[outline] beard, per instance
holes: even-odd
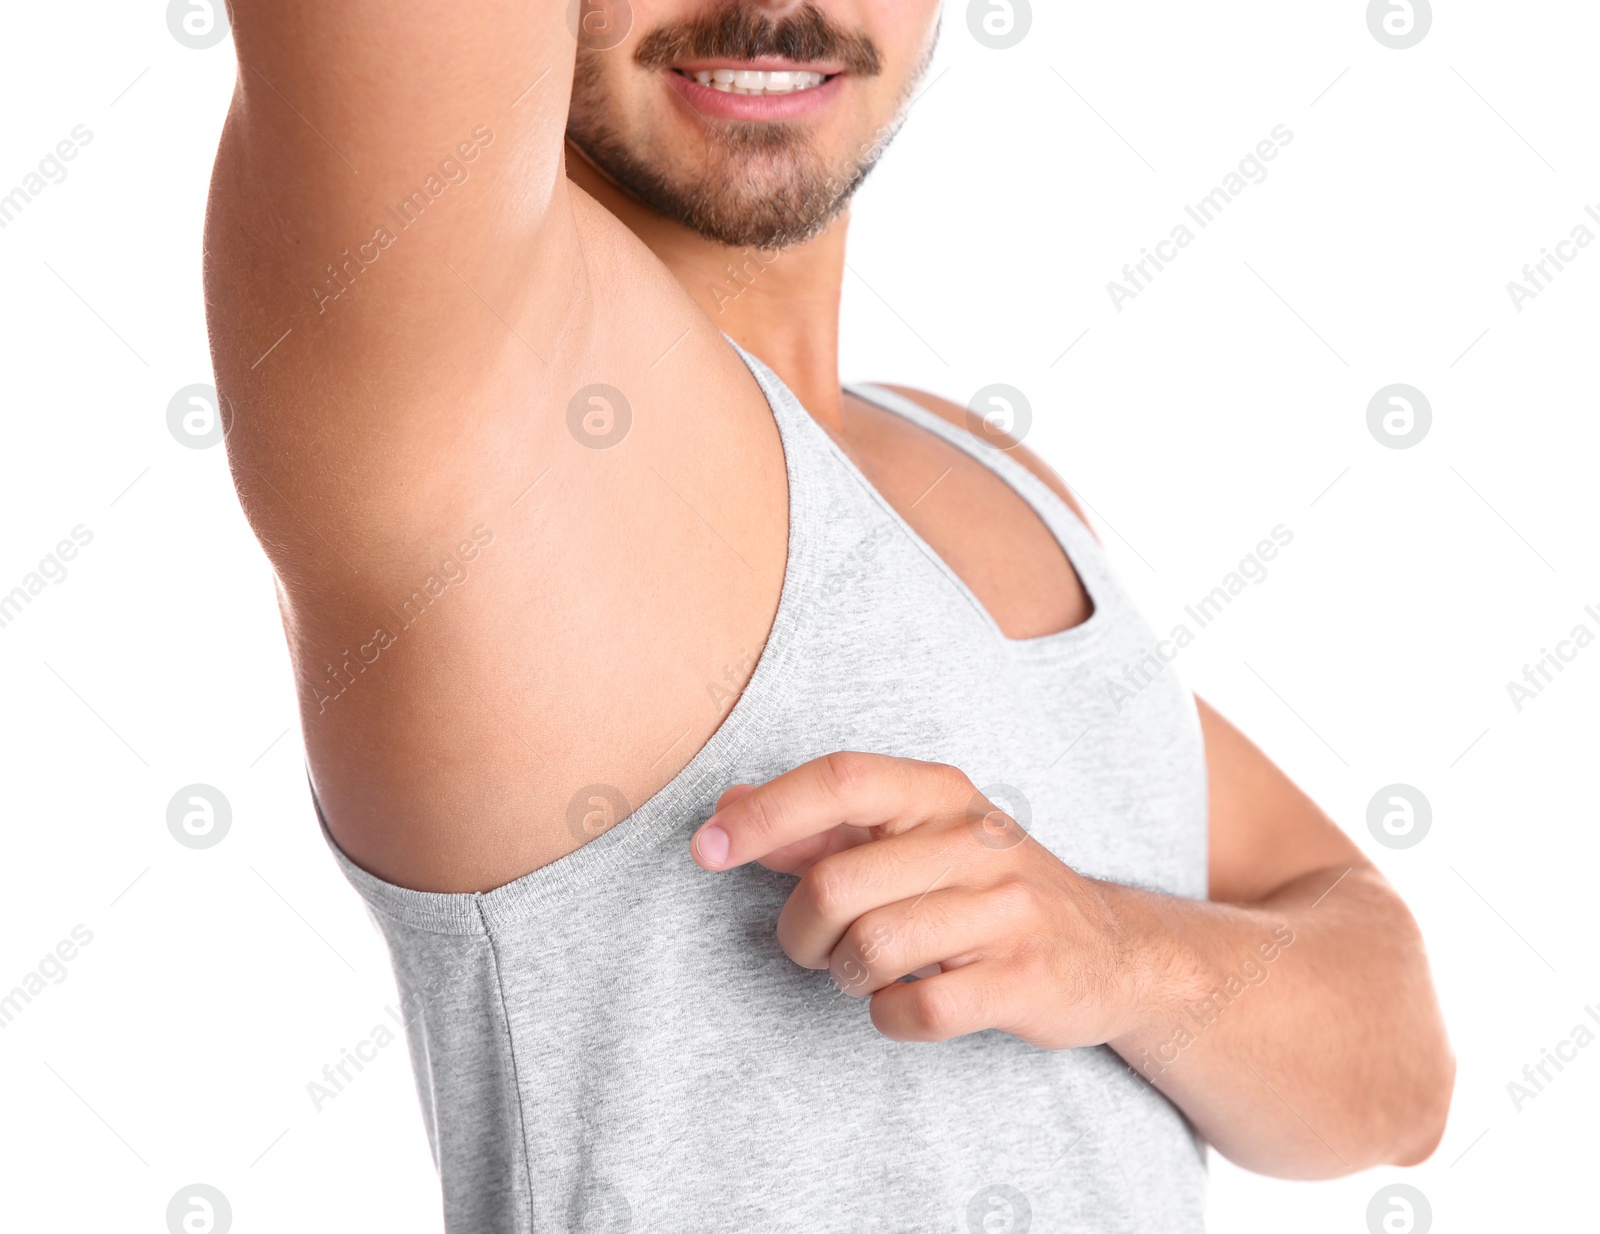
[[[616,130],[601,121],[581,126],[569,121],[568,138],[592,164],[625,194],[654,213],[677,222],[700,236],[729,247],[783,248],[804,242],[823,232],[844,209],[876,163],[882,143],[861,158],[828,165],[805,136],[780,123],[736,124],[723,133],[708,133],[711,147],[697,172],[676,171],[629,145]],[[580,91],[574,84],[575,111]]]
[[[600,172],[634,201],[707,239],[729,247],[783,248],[804,242],[823,232],[845,209],[898,128],[910,92],[931,58],[932,44],[896,107],[896,119],[855,150],[829,158],[801,128],[784,122],[707,122],[705,156],[692,171],[651,153],[646,143],[631,143],[609,113],[613,97],[604,84],[601,56],[611,53],[579,47],[566,137]],[[803,62],[836,61],[858,77],[881,73],[881,60],[869,39],[839,30],[811,4],[779,21],[736,1],[698,20],[656,30],[640,42],[633,59],[640,67],[670,72],[674,62],[691,57],[740,61],[771,55]]]

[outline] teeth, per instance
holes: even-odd
[[[823,74],[803,71],[764,71],[741,69],[718,68],[713,70],[699,70],[690,75],[699,83],[719,91],[748,95],[764,95],[785,94],[813,88],[822,84],[826,79]]]

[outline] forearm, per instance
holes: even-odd
[[[842,991],[872,1000],[872,1023],[895,1041],[941,1041],[996,1027],[1044,1050],[1108,1044],[1181,1109],[1210,1143],[1248,1170],[1288,1177],[1332,1177],[1382,1163],[1413,1164],[1429,1155],[1441,1135],[1455,1071],[1416,925],[1395,893],[1332,823],[1290,832],[1281,859],[1334,851],[1345,859],[1269,881],[1259,870],[1255,904],[1197,901],[1096,881],[1075,871],[1039,842],[974,845],[973,817],[1010,820],[953,767],[862,753],[837,753],[811,761],[753,790],[728,793],[692,842],[702,868],[727,871],[752,861],[802,877],[778,918],[778,942],[796,964],[829,968]],[[1211,886],[1253,886],[1224,865]],[[913,983],[899,979],[931,965],[941,970]],[[894,829],[862,841],[869,828]]]
[[[1133,1000],[1133,1026],[1108,1043],[1178,1106],[1219,1151],[1244,1168],[1285,1177],[1331,1177],[1383,1163],[1414,1164],[1430,1154],[1442,1133],[1455,1067],[1434,995],[1420,934],[1405,906],[1375,870],[1365,864],[1312,871],[1251,906],[1188,900],[1099,883],[1125,943]]]

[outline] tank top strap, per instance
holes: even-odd
[[[1060,496],[1008,452],[959,427],[911,399],[885,387],[864,383],[847,383],[845,391],[883,410],[897,414],[968,454],[995,473],[1024,499],[1050,530],[1098,603],[1117,601],[1121,593],[1120,585],[1102,544],[1084,522]]]

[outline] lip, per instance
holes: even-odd
[[[828,105],[837,94],[844,75],[836,73],[816,87],[787,94],[765,95],[742,95],[705,86],[682,74],[702,69],[735,67],[725,62],[679,66],[682,71],[663,70],[668,82],[690,108],[703,117],[747,121],[773,121],[797,119],[813,114]],[[826,72],[823,68],[800,65],[779,61],[754,60],[738,62],[738,67],[761,71],[799,71]]]
[[[833,62],[800,62],[775,56],[764,56],[746,60],[709,59],[675,62],[668,71],[675,70],[691,74],[697,71],[721,68],[731,68],[758,71],[801,71],[818,73],[824,76],[834,76],[843,72],[843,65]]]

